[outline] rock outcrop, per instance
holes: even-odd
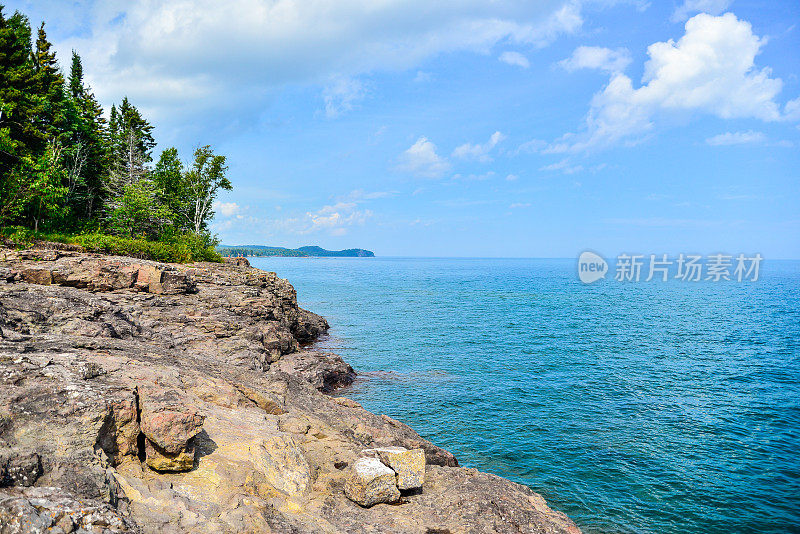
[[[567,517],[548,508],[543,499],[524,486],[459,466],[453,455],[418,436],[410,427],[388,416],[369,413],[353,400],[323,394],[352,382],[356,373],[338,357],[305,346],[328,329],[324,319],[298,307],[293,286],[273,274],[251,268],[245,261],[216,264],[175,265],[56,249],[20,251],[0,249],[0,532],[135,532],[139,533],[228,532],[393,532],[397,533],[524,532],[579,532]],[[377,461],[379,474],[370,480],[370,468]]]

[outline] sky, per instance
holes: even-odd
[[[227,157],[234,189],[219,196],[213,228],[223,243],[297,247],[312,244],[334,249],[361,247],[383,256],[573,257],[589,248],[610,257],[619,253],[760,253],[766,258],[800,259],[800,2],[793,0],[570,0],[566,1],[448,0],[282,0],[6,1],[6,11],[21,10],[37,25],[43,20],[63,66],[74,48],[82,55],[87,81],[105,108],[127,96],[156,127],[157,152],[174,145],[186,161],[196,146],[208,144]]]

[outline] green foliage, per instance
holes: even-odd
[[[27,228],[36,236],[49,235],[81,240],[94,250],[141,255],[175,261],[220,258],[212,248],[217,244],[209,233],[208,224],[214,215],[212,206],[219,189],[231,189],[225,158],[206,146],[196,149],[191,167],[182,163],[175,148],[165,149],[155,166],[151,165],[154,146],[153,126],[127,98],[112,107],[109,120],[104,117],[102,108],[85,82],[81,57],[72,51],[69,74],[65,79],[42,23],[34,37],[28,18],[17,12],[8,17],[0,4],[0,228]]]
[[[195,233],[199,234],[205,231],[208,223],[213,217],[212,206],[219,189],[232,190],[232,184],[226,176],[227,168],[225,156],[215,155],[209,145],[195,149],[194,156],[194,162],[191,168],[184,175],[183,191],[188,207],[187,217]]]
[[[133,236],[155,239],[161,235],[164,227],[170,224],[172,213],[158,200],[155,186],[150,180],[144,179],[125,186],[116,208],[111,212],[108,227],[115,234],[128,237]]]
[[[70,234],[47,232],[37,232],[22,226],[13,226],[0,229],[0,239],[21,248],[28,248],[39,242],[56,242],[82,246],[86,251],[117,255],[128,256],[159,261],[179,263],[202,261],[221,262],[222,258],[214,249],[214,244],[201,236],[190,234],[177,234],[159,241],[155,241],[132,237],[124,237],[94,232],[82,234]]]
[[[97,233],[77,236],[77,242],[88,251],[145,258],[159,261],[180,263],[200,261],[222,262],[221,256],[211,246],[205,245],[203,240],[192,234],[182,235],[181,239],[172,241],[155,241],[139,238],[115,236]]]

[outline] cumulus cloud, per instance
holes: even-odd
[[[432,2],[425,0],[225,0],[176,1],[172,0],[89,0],[67,9],[62,2],[43,3],[36,11],[49,20],[60,18],[64,10],[85,9],[71,37],[55,42],[61,58],[66,59],[73,48],[81,52],[88,81],[104,104],[128,95],[142,108],[167,115],[229,104],[247,117],[262,104],[269,91],[291,83],[325,84],[333,75],[353,79],[367,72],[409,70],[427,59],[443,53],[466,51],[486,53],[499,42],[542,47],[563,34],[576,32],[582,25],[579,0],[545,0],[534,2],[467,0],[456,2]],[[347,107],[347,99],[339,99],[335,86],[329,96],[334,114]]]
[[[369,210],[362,210],[356,209],[358,204],[355,202],[340,202],[335,204],[325,206],[315,212],[306,212],[305,226],[300,229],[298,233],[306,234],[321,231],[326,231],[334,235],[344,235],[349,227],[356,225],[362,225],[374,214]]]
[[[526,69],[530,67],[530,62],[525,56],[520,53],[512,51],[507,51],[502,53],[499,57],[500,61],[509,65],[516,66]]]
[[[766,142],[766,137],[764,133],[750,130],[751,131],[737,132],[726,132],[706,139],[706,144],[713,146],[720,146],[746,144],[761,143]]]
[[[450,169],[450,164],[447,159],[442,157],[437,154],[437,147],[425,137],[420,137],[414,144],[401,154],[399,161],[398,170],[411,173],[419,177],[428,178],[437,178],[441,176]]]
[[[713,15],[718,15],[724,12],[731,4],[731,0],[685,0],[684,3],[676,8],[671,17],[672,22],[682,22],[686,20],[692,15],[698,13],[707,13]]]
[[[240,213],[240,207],[237,203],[233,202],[225,202],[215,201],[212,206],[215,212],[221,213],[224,217],[231,217],[236,215]]]
[[[785,104],[784,111],[787,120],[800,120],[800,98],[798,98],[793,100],[789,101]]]
[[[603,70],[611,73],[622,72],[631,62],[630,52],[624,48],[611,49],[602,47],[584,46],[577,47],[571,57],[558,63],[565,69],[569,71],[586,68]]]
[[[476,160],[482,162],[488,162],[493,160],[489,152],[507,137],[497,130],[490,137],[486,144],[474,144],[466,143],[457,147],[453,152],[453,157]]]
[[[686,23],[684,35],[677,41],[657,42],[648,47],[649,59],[646,63],[641,87],[634,88],[632,80],[624,74],[615,73],[606,87],[594,96],[586,120],[586,131],[581,134],[568,134],[545,149],[546,153],[575,152],[606,147],[620,142],[635,143],[651,130],[657,115],[664,113],[687,112],[707,113],[724,119],[745,118],[775,121],[787,118],[780,110],[775,100],[782,87],[781,79],[772,78],[770,68],[757,68],[754,61],[765,41],[753,34],[751,24],[728,13],[717,17],[705,14],[696,15]]]

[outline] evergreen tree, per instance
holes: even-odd
[[[38,117],[44,131],[51,137],[55,137],[64,131],[64,123],[63,108],[65,96],[64,91],[64,80],[57,63],[55,53],[51,51],[52,45],[47,38],[43,22],[38,31],[33,59],[34,67],[34,85],[36,96],[40,100],[39,104]]]
[[[108,167],[108,139],[109,135],[105,119],[102,114],[102,109],[89,88],[83,84],[83,71],[80,56],[73,50],[69,81],[69,105],[71,132],[71,141],[65,155],[69,186],[69,202],[76,220],[90,221],[101,208],[107,193]]]
[[[109,196],[114,197],[119,196],[126,186],[137,182],[146,177],[148,172],[147,164],[152,160],[151,152],[156,143],[152,135],[153,126],[144,119],[136,107],[132,105],[126,97],[118,108],[114,105],[111,112],[110,133],[110,165]]]
[[[30,187],[26,172],[31,165],[33,156],[43,153],[46,141],[36,126],[33,97],[35,93],[31,45],[31,31],[27,18],[18,13],[6,18],[0,5],[0,223],[17,219],[28,202]]]
[[[82,97],[85,89],[83,83],[83,70],[81,58],[74,49],[72,52],[72,58],[69,79],[69,89],[71,97],[75,100],[80,100]]]
[[[5,17],[0,6],[0,104],[2,108],[0,127],[8,129],[8,135],[13,144],[13,152],[4,152],[0,169],[5,170],[19,161],[20,156],[36,153],[43,153],[47,140],[37,128],[33,98],[36,93],[35,87],[31,45],[31,30],[27,18],[17,12],[9,18]]]
[[[154,167],[150,167],[154,146],[153,127],[127,98],[112,107],[108,123],[99,102],[85,82],[81,57],[73,50],[68,79],[64,78],[42,23],[33,42],[29,20],[19,12],[7,17],[0,4],[0,226],[21,224],[36,230],[72,231],[98,227],[116,234],[168,240],[176,239],[175,232],[194,233],[195,237],[184,235],[179,239],[204,247],[213,242],[207,227],[213,216],[213,202],[220,189],[231,189],[224,156],[215,155],[209,146],[197,148],[192,166],[185,170],[174,147],[164,150]]]

